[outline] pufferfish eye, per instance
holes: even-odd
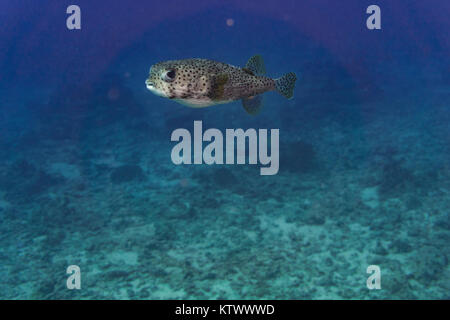
[[[170,82],[174,80],[175,78],[176,73],[174,69],[168,69],[170,70],[166,70],[162,75],[162,79],[167,82]]]

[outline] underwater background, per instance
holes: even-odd
[[[0,299],[450,299],[450,70],[450,1],[363,0],[327,1],[212,1],[39,1],[1,1],[0,7]],[[198,57],[243,66],[253,54],[263,55],[269,77],[278,77],[293,70],[298,76],[294,99],[288,100],[273,92],[265,94],[265,107],[258,116],[249,116],[238,102],[201,109],[189,108],[152,94],[144,85],[150,66],[160,61]],[[203,128],[280,128],[280,170],[276,176],[260,176],[259,165],[174,165],[171,160],[171,132],[177,128],[193,129],[193,120],[203,120]],[[81,7],[81,30],[66,29],[66,8],[73,3]],[[373,3],[381,7],[381,30],[366,29],[366,8]],[[70,264],[81,267],[81,290],[68,290],[66,269]],[[366,285],[368,265],[378,265],[381,270],[381,290],[369,290]]]

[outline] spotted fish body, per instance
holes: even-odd
[[[289,73],[280,79],[274,79],[264,76],[265,72],[264,64],[261,57],[257,55],[251,58],[244,69],[223,63],[205,59],[191,59],[167,61],[153,65],[146,83],[148,89],[157,95],[168,98],[189,106],[197,108],[226,103],[236,100],[242,100],[245,110],[251,114],[255,114],[260,110],[262,100],[259,95],[265,92],[276,90],[288,98],[292,97],[296,78],[294,73]]]

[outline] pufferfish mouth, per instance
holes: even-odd
[[[145,82],[147,89],[151,91],[153,93],[159,96],[166,97],[166,94],[160,90],[155,87],[153,82],[151,82],[148,78]]]
[[[145,82],[146,85],[149,90],[152,88],[154,88],[154,85],[148,78]]]

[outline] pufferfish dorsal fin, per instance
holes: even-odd
[[[262,102],[263,96],[261,95],[257,95],[255,96],[254,96],[242,99],[242,104],[246,112],[251,115],[255,115],[259,113],[263,104],[263,100]]]
[[[220,100],[223,98],[224,94],[224,87],[226,83],[227,83],[229,79],[229,75],[225,73],[221,73],[221,74],[216,75],[211,78],[211,92],[210,90],[209,97],[213,100]]]
[[[262,75],[266,74],[266,71],[263,59],[261,55],[255,55],[250,58],[246,64],[245,68],[242,69],[246,69],[253,73],[253,75]]]
[[[255,75],[253,72],[246,67],[242,68],[242,69],[244,72],[253,76]]]

